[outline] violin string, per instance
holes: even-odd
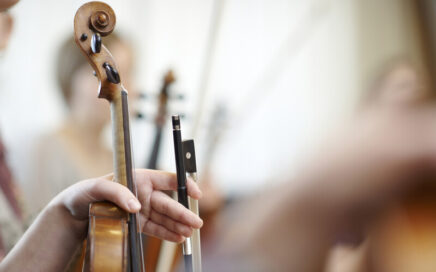
[[[132,174],[133,188],[135,197],[139,200],[138,196],[138,192],[136,180],[136,171],[134,149],[132,148],[133,142],[133,137],[131,132],[130,134],[130,148],[131,152],[132,170],[131,168]],[[142,271],[145,271],[144,255],[143,248],[142,230],[140,226],[140,211],[137,211],[135,217],[136,215],[137,221],[136,219],[137,228],[139,231],[139,253],[141,257],[141,263]],[[131,129],[130,121],[128,124],[129,128],[129,131],[133,131]]]

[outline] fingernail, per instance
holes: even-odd
[[[199,217],[193,225],[196,226],[194,227],[198,229],[202,227],[203,225],[203,220],[200,218]]]
[[[132,210],[136,211],[140,209],[141,207],[140,203],[135,199],[132,199],[128,201],[128,206],[130,210]]]

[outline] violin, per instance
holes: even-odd
[[[155,134],[151,153],[149,159],[147,163],[146,168],[151,169],[157,169],[157,163],[161,144],[163,128],[166,122],[167,118],[167,112],[168,112],[167,108],[169,97],[169,90],[170,86],[174,83],[176,79],[172,70],[168,70],[163,79],[163,84],[160,90],[159,97],[158,96],[159,102],[157,114],[155,120]]]
[[[113,143],[114,175],[114,181],[126,186],[136,195],[136,187],[133,179],[129,124],[128,99],[128,92],[123,86],[114,60],[111,54],[103,44],[102,37],[109,35],[114,29],[116,21],[115,13],[109,5],[101,2],[90,2],[83,5],[77,10],[74,20],[74,35],[76,43],[94,70],[99,82],[99,88],[98,97],[106,100],[110,103]],[[145,272],[142,243],[139,231],[139,219],[137,214],[131,214],[126,212],[112,203],[106,202],[95,202],[89,206],[89,226],[83,266],[83,271]]]
[[[159,156],[161,145],[163,128],[166,122],[167,118],[168,109],[167,109],[169,97],[169,90],[170,86],[174,83],[176,79],[172,70],[168,70],[163,79],[163,83],[159,93],[159,103],[156,117],[155,118],[155,133],[151,152],[147,163],[146,168],[151,169],[157,169],[157,163]],[[162,240],[155,237],[144,237],[144,241],[145,249],[146,271],[156,271],[157,266],[161,248]]]

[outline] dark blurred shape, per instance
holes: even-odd
[[[164,76],[162,86],[159,93],[158,110],[154,121],[155,125],[155,132],[153,144],[151,153],[147,163],[146,168],[151,169],[158,169],[158,161],[160,148],[161,144],[163,128],[166,122],[168,110],[167,107],[168,107],[169,93],[170,86],[174,83],[176,79],[172,70],[170,68]]]
[[[190,173],[195,173],[197,172],[196,165],[196,158],[195,153],[194,140],[186,140],[182,142],[183,152],[185,155],[185,167],[187,172]]]

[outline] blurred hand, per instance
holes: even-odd
[[[323,271],[326,255],[337,240],[339,235],[356,233],[366,226],[375,222],[379,215],[393,203],[417,188],[435,181],[436,173],[436,109],[429,107],[404,110],[393,109],[385,110],[379,109],[366,112],[357,117],[347,126],[330,137],[311,154],[297,173],[292,182],[282,184],[271,191],[265,190],[253,200],[235,225],[245,230],[236,234],[233,227],[220,246],[220,253],[230,266],[252,271]],[[237,246],[233,241],[238,236]]]
[[[374,110],[361,115],[355,118],[350,126],[333,135],[317,152],[308,162],[302,176],[307,185],[307,189],[311,191],[311,203],[320,205],[325,212],[330,213],[332,220],[338,216],[345,222],[354,221],[360,217],[365,220],[370,216],[379,214],[385,206],[402,197],[436,177],[436,112],[434,108],[428,107],[424,108],[393,110]]]
[[[175,174],[160,171],[136,169],[136,175],[135,180],[137,185],[138,195],[137,199],[129,189],[122,185],[112,181],[113,174],[97,178],[81,181],[63,191],[52,201],[51,205],[60,205],[66,208],[69,215],[74,220],[78,235],[84,235],[86,232],[86,225],[88,221],[89,204],[98,201],[110,201],[126,211],[132,213],[140,212],[139,222],[143,232],[155,236],[159,238],[176,242],[180,242],[191,235],[193,228],[200,228],[203,223],[200,218],[182,205],[165,194],[161,190],[177,190],[177,180]],[[192,197],[198,199],[203,195],[194,181],[187,179],[188,194]]]

